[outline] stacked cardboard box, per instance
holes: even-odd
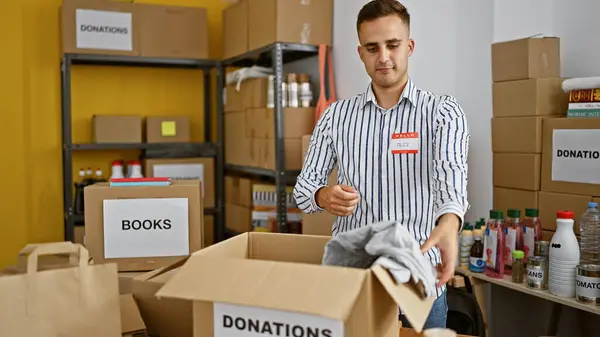
[[[229,85],[225,88],[226,96],[224,111],[225,115],[225,162],[231,164],[275,170],[276,155],[275,150],[275,110],[267,107],[267,99],[268,91],[266,78],[254,78],[242,81],[238,89],[235,85]],[[308,108],[284,108],[283,113],[284,125],[283,129],[285,160],[286,170],[300,170],[302,166],[302,135],[313,133],[314,125],[314,107]]]
[[[321,44],[332,45],[333,0],[292,1],[286,0],[240,0],[223,11],[223,57],[228,58],[237,56],[248,51],[260,48],[275,42],[280,42],[317,45]]]
[[[252,230],[252,190],[254,181],[249,178],[234,176],[225,176],[225,209],[226,227],[236,233],[244,233]]]
[[[573,211],[576,218],[575,234],[579,234],[579,220],[587,208],[587,203],[592,201],[600,202],[600,118],[563,118],[548,119],[544,122],[542,159],[541,190],[539,197],[540,216],[544,228],[555,230],[556,210],[567,209]]]
[[[542,127],[545,119],[566,114],[568,98],[561,88],[562,80],[560,76],[560,42],[558,38],[527,38],[511,41],[495,43],[492,47],[493,107],[492,130],[494,202],[494,208],[504,211],[505,217],[507,208],[521,208],[523,218],[525,208],[537,208],[541,184],[542,148]]]

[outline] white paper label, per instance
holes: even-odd
[[[132,14],[123,12],[106,11],[83,9],[76,9],[76,48],[132,51],[133,47],[132,28]]]
[[[527,279],[529,282],[533,282],[539,284],[543,283],[544,277],[544,273],[545,273],[544,269],[537,267],[528,267],[527,270]]]
[[[485,237],[484,244],[484,256],[486,265],[492,269],[496,267],[497,257],[497,248],[498,243],[497,234],[496,230],[488,229]]]
[[[600,130],[563,130],[553,130],[552,151],[552,180],[570,182],[581,183],[600,184]]]
[[[202,196],[204,197],[204,164],[154,164],[153,167],[153,177],[165,177],[170,178],[176,180],[200,180],[202,183]]]
[[[190,255],[189,242],[188,198],[151,198],[147,199],[119,199],[103,200],[104,247],[104,258],[126,258],[149,257],[184,256]]]
[[[507,228],[506,234],[505,237],[505,265],[512,265],[513,259],[512,254],[516,247],[516,230],[511,228]]]
[[[344,327],[342,321],[309,314],[262,308],[229,304],[214,302],[214,337],[291,337],[295,336],[310,337],[344,337]]]
[[[406,132],[404,133],[396,133],[392,134],[390,142],[390,150],[391,154],[417,154],[419,149],[419,132]]]
[[[596,278],[588,277],[577,275],[576,278],[576,291],[577,295],[578,295],[590,298],[600,298],[600,278]]]

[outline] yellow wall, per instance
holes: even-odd
[[[0,2],[0,39],[2,46],[0,53],[0,113],[2,129],[0,133],[1,160],[0,173],[4,180],[0,185],[0,267],[13,263],[18,252],[26,243],[63,240],[62,165],[60,99],[60,50],[58,8],[63,0],[12,0]],[[192,117],[192,136],[195,141],[203,138],[203,83],[201,73],[193,70],[176,70],[137,68],[119,68],[75,66],[72,79],[73,108],[73,142],[90,142],[90,116],[96,113],[155,115],[187,115]],[[208,9],[210,48],[211,58],[219,58],[221,49],[221,12],[226,3],[220,0],[146,0],[142,2],[204,7]],[[73,170],[76,178],[79,167],[101,167],[106,173],[113,159],[134,159],[138,152],[121,152],[85,152],[75,154]]]

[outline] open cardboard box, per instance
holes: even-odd
[[[433,298],[423,299],[412,284],[397,284],[388,272],[380,266],[366,269],[335,267],[321,265],[325,245],[330,237],[320,236],[250,232],[242,234],[194,253],[155,295],[159,298],[173,298],[193,301],[193,328],[195,337],[206,336],[246,336],[249,331],[269,331],[275,336],[297,335],[312,336],[315,332],[319,336],[369,336],[398,337],[398,306],[400,306],[413,327],[420,332],[432,306]]]

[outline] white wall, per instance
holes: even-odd
[[[412,15],[412,36],[416,42],[415,54],[410,59],[409,74],[419,87],[436,93],[456,95],[467,115],[472,136],[469,160],[469,199],[471,206],[466,219],[471,221],[482,216],[486,217],[493,201],[491,134],[492,101],[491,88],[491,43],[540,34],[555,35],[561,38],[561,53],[562,75],[566,77],[583,76],[600,76],[600,45],[597,41],[596,32],[600,31],[600,21],[596,19],[600,10],[600,0],[403,0]],[[545,335],[545,328],[549,320],[551,306],[549,302],[503,288],[494,287],[488,290],[488,312],[492,318],[490,322],[490,337],[503,336],[520,337]],[[345,98],[364,91],[369,79],[356,53],[357,40],[355,27],[357,12],[368,0],[335,0],[334,23],[334,52],[335,74],[338,98]],[[582,325],[589,327],[592,315],[564,307],[558,336],[577,336]]]

